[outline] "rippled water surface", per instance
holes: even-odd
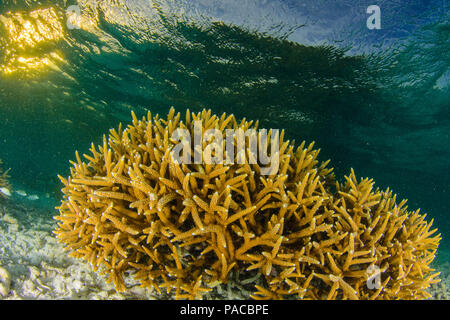
[[[11,168],[11,182],[15,189],[38,195],[42,205],[54,206],[61,195],[57,173],[67,175],[75,150],[86,152],[91,142],[99,143],[102,135],[120,122],[129,122],[131,109],[142,115],[148,110],[165,114],[172,105],[179,111],[210,108],[215,112],[234,113],[238,118],[259,119],[263,127],[284,128],[288,137],[298,141],[315,141],[323,159],[329,159],[339,178],[348,173],[351,166],[361,176],[373,177],[379,187],[389,187],[402,198],[408,198],[410,208],[420,207],[432,217],[443,236],[442,251],[450,251],[450,225],[448,214],[450,175],[450,109],[449,80],[450,76],[449,5],[446,0],[426,1],[381,1],[382,30],[369,30],[366,25],[368,1],[223,0],[165,1],[132,0],[72,1],[2,1],[0,7],[0,154],[6,168]],[[73,4],[79,8],[80,16],[66,14]]]

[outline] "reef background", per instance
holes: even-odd
[[[39,200],[30,200],[13,191],[12,199],[29,205],[47,208],[49,222],[55,212],[52,208],[59,202],[61,185],[56,174],[68,175],[68,161],[74,158],[74,149],[86,153],[91,140],[100,143],[102,135],[120,122],[128,122],[130,111],[143,116],[147,109],[164,114],[173,106],[179,111],[189,108],[194,111],[209,107],[216,113],[234,113],[237,118],[259,119],[262,127],[286,129],[287,138],[316,142],[322,160],[330,159],[339,179],[352,167],[362,176],[374,178],[378,187],[389,187],[401,198],[407,198],[410,209],[421,207],[435,223],[443,237],[438,255],[438,262],[450,261],[450,221],[447,217],[450,180],[450,107],[449,4],[447,0],[382,3],[382,30],[368,30],[366,9],[372,1],[302,1],[302,6],[295,1],[153,1],[15,1],[1,0],[0,7],[0,157],[10,172],[12,189],[39,196]],[[81,29],[68,29],[66,7],[79,4],[82,16],[76,25]]]

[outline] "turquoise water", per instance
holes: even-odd
[[[148,111],[165,114],[172,105],[179,111],[210,108],[215,112],[234,113],[238,118],[259,119],[262,127],[286,129],[286,136],[297,141],[315,141],[323,160],[329,159],[339,179],[353,167],[358,175],[372,177],[381,188],[390,187],[401,198],[407,198],[411,209],[420,208],[432,218],[442,234],[439,259],[450,260],[450,222],[448,218],[450,151],[450,42],[449,5],[447,1],[381,1],[381,30],[369,30],[366,25],[368,1],[153,1],[2,1],[0,5],[0,157],[10,172],[13,190],[23,190],[29,195],[39,195],[39,200],[27,200],[16,193],[11,196],[34,205],[53,207],[59,202],[61,185],[56,174],[69,175],[69,160],[74,159],[74,151],[87,152],[91,142],[99,143],[103,134],[120,122],[129,122],[131,109],[141,116]],[[67,16],[66,9],[77,4],[82,17],[77,21]]]

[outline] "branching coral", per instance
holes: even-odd
[[[172,138],[175,129],[185,129],[193,136],[196,123],[201,123],[202,132],[215,128],[225,137],[227,129],[257,129],[258,123],[244,120],[237,122],[233,115],[216,116],[205,110],[197,114],[187,111],[185,122],[172,108],[166,120],[150,114],[140,120],[132,112],[133,122],[125,129],[111,129],[108,140],[105,136],[101,147],[90,146],[91,155],[84,155],[84,163],[77,153],[68,179],[60,178],[64,185],[58,227],[55,233],[75,257],[84,259],[107,274],[118,290],[126,290],[123,278],[125,272],[132,272],[143,286],[153,288],[159,292],[163,288],[179,299],[197,299],[217,285],[227,282],[231,270],[243,273],[260,272],[266,279],[264,286],[256,286],[253,298],[361,299],[378,298],[414,298],[427,296],[425,289],[438,278],[428,266],[433,259],[440,237],[431,237],[430,226],[418,212],[407,213],[404,201],[397,205],[390,191],[373,191],[373,181],[365,179],[358,183],[353,171],[345,185],[336,184],[337,191],[333,194],[334,176],[327,162],[320,163],[317,159],[319,151],[303,143],[297,148],[280,134],[278,152],[270,151],[279,158],[279,170],[263,176],[261,163],[257,161],[216,163],[181,163],[173,160],[174,147],[179,143]],[[375,289],[368,289],[368,267],[379,267],[381,281]],[[249,135],[242,150],[237,150],[235,160],[244,152],[250,160],[251,140]],[[267,140],[258,139],[258,146],[269,144]],[[208,139],[203,139],[202,150],[208,147]]]
[[[0,158],[0,188],[1,188],[5,191],[0,192],[0,197],[4,197],[5,193],[9,193],[9,191],[8,189],[10,186],[8,181],[9,175],[8,176],[9,169],[5,171],[3,171],[1,167],[2,163],[2,161]]]
[[[325,222],[332,227],[324,233],[316,234],[310,238],[305,238],[300,251],[311,261],[307,264],[298,265],[301,274],[310,276],[294,278],[275,276],[268,279],[271,289],[261,289],[257,294],[261,297],[281,298],[293,288],[308,287],[307,297],[314,299],[415,299],[431,297],[425,290],[431,284],[437,282],[439,273],[433,273],[429,265],[434,258],[440,239],[439,235],[431,237],[437,230],[430,230],[432,223],[427,224],[418,211],[410,212],[406,210],[406,199],[397,204],[395,195],[390,191],[373,190],[373,180],[363,179],[358,182],[352,169],[344,185],[337,183],[337,191],[332,200],[327,203],[327,208],[331,213],[321,224]],[[294,255],[299,249],[292,249]]]

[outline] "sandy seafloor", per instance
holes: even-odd
[[[87,300],[162,299],[170,299],[169,295],[162,296],[145,288],[141,288],[131,277],[126,277],[125,281],[128,288],[127,292],[123,293],[116,292],[113,285],[106,282],[106,277],[93,271],[91,265],[81,260],[69,257],[67,252],[57,241],[52,232],[56,225],[56,221],[50,218],[59,213],[55,210],[42,209],[23,203],[6,199],[0,199],[0,300],[41,299],[83,299]],[[450,300],[450,263],[446,262],[439,265],[433,265],[440,273],[441,282],[431,287],[432,299]],[[246,298],[227,294],[220,293],[226,298]],[[243,288],[236,288],[238,292],[242,292]]]
[[[56,225],[56,221],[50,218],[58,213],[57,212],[25,206],[17,202],[0,200],[0,299],[153,299],[146,289],[140,288],[134,283],[126,283],[130,288],[129,292],[125,294],[116,292],[112,284],[106,284],[105,277],[94,272],[89,264],[82,261],[68,256],[68,252],[57,241],[52,232]]]

